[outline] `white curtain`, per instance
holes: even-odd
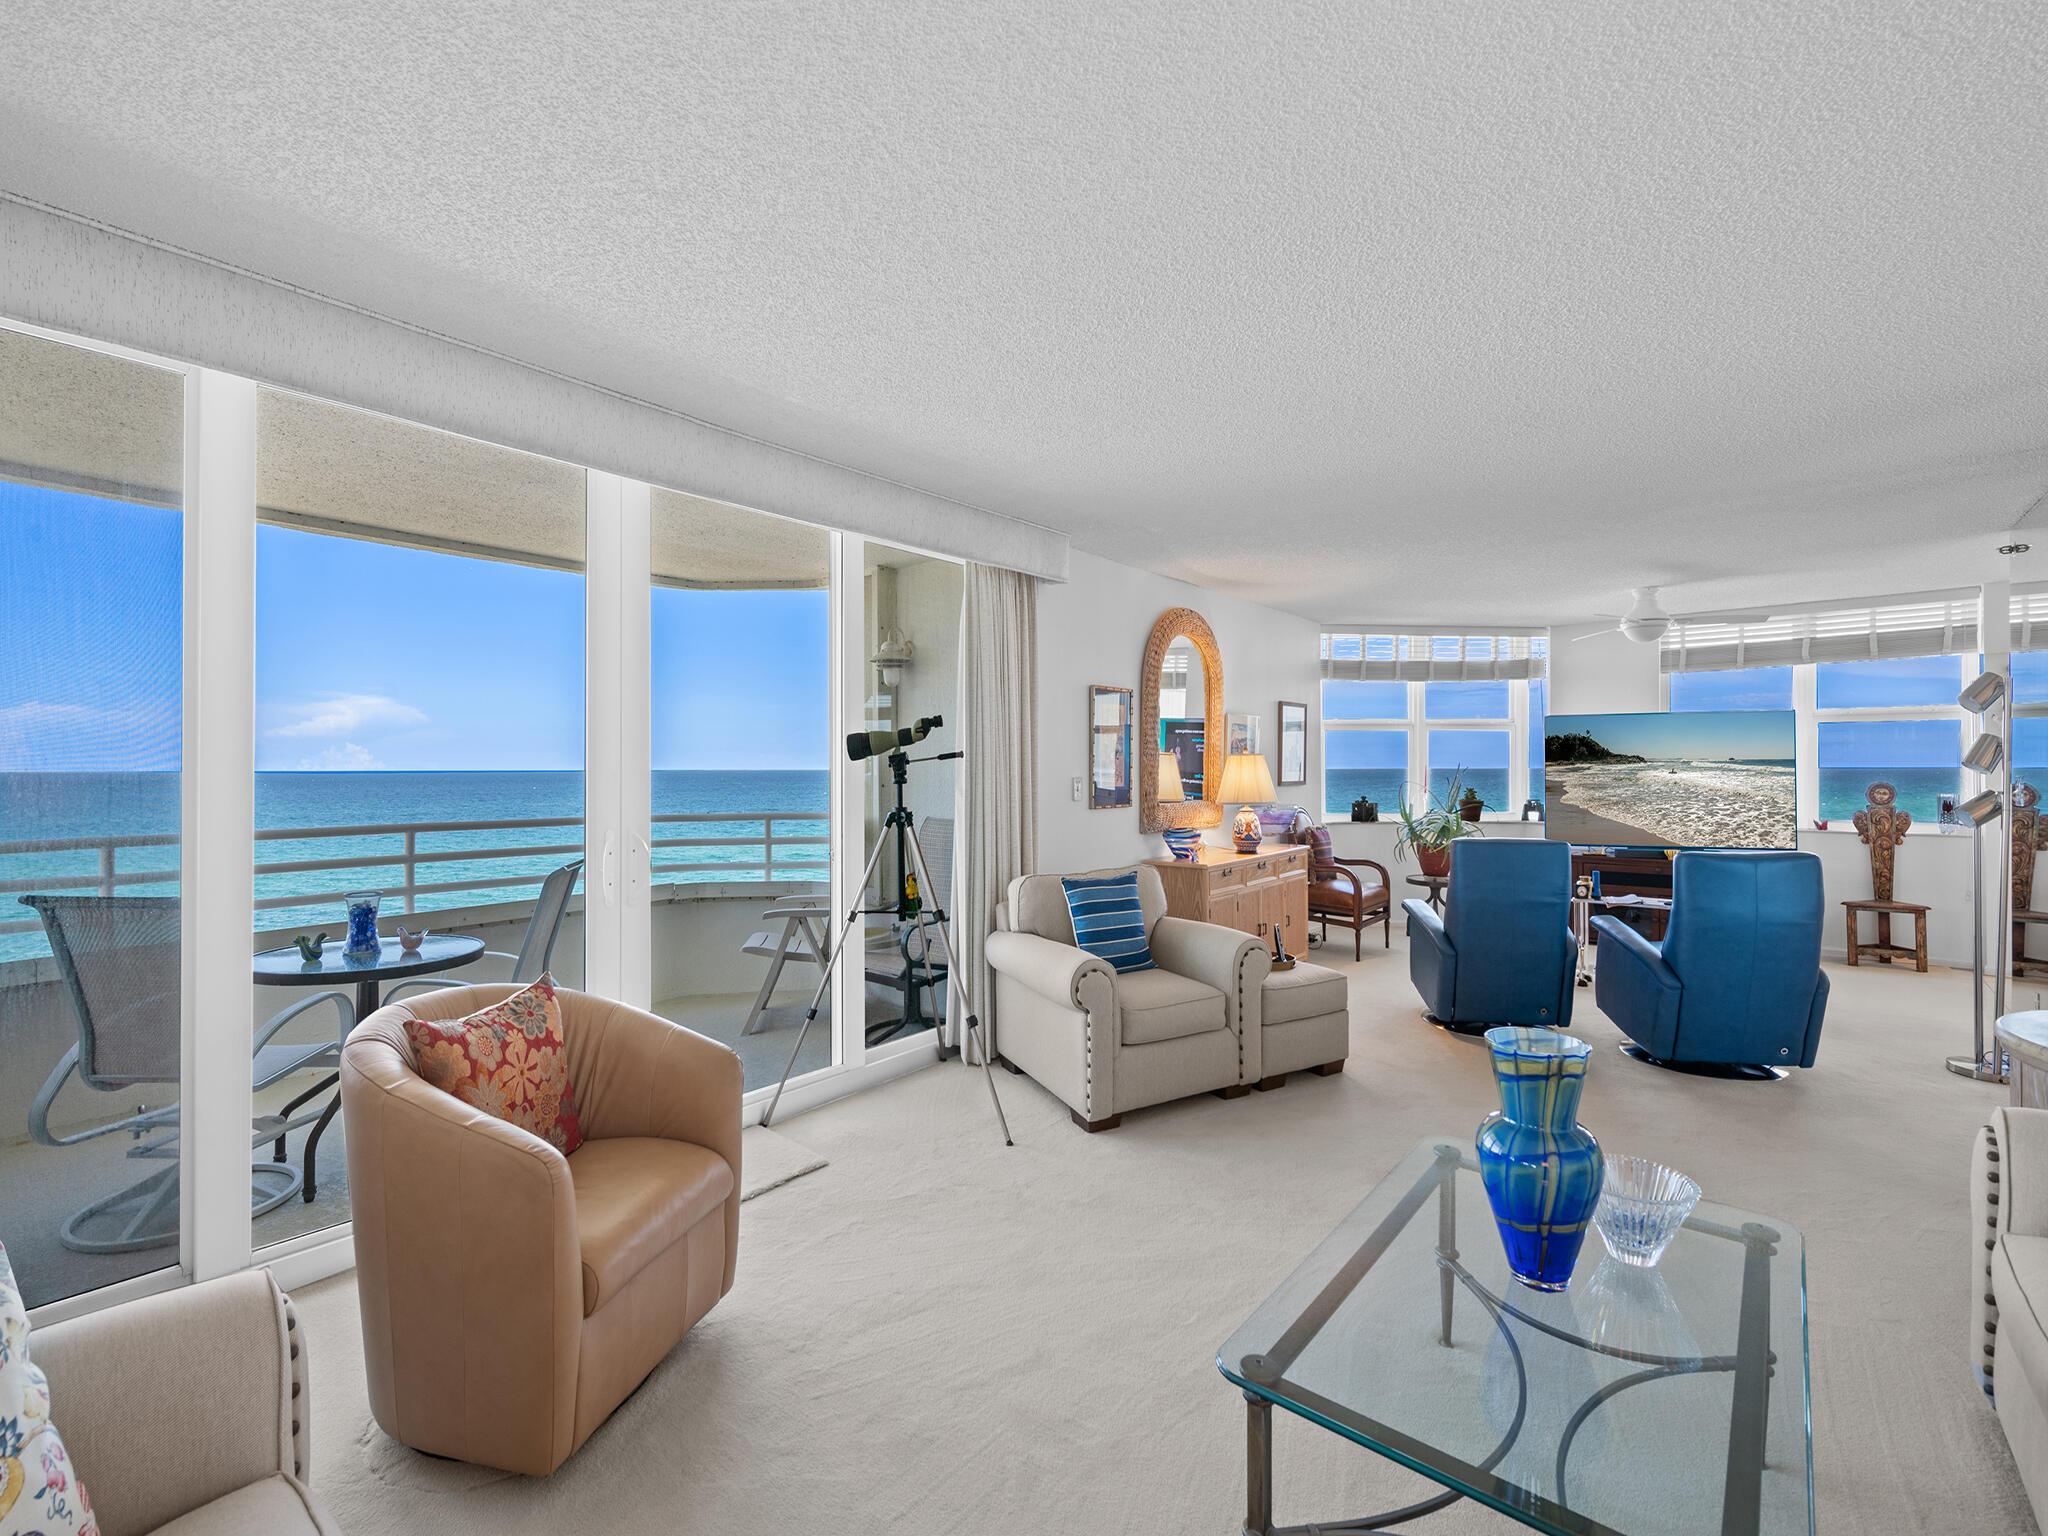
[[[965,567],[960,676],[964,751],[956,856],[954,928],[960,966],[992,1048],[999,1049],[993,1015],[993,975],[984,959],[986,937],[1009,880],[1035,869],[1037,812],[1036,578],[1017,571],[969,562]],[[979,1060],[965,1034],[962,988],[948,987],[947,1043],[961,1047],[964,1060]]]

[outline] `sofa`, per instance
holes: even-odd
[[[1814,1066],[1830,988],[1819,958],[1824,914],[1821,863],[1814,854],[1793,852],[1692,851],[1679,853],[1674,861],[1671,916],[1664,940],[1655,944],[1608,915],[1592,919],[1599,943],[1595,990],[1597,1006],[1632,1040],[1625,1052],[1656,1065],[1751,1077],[1779,1077],[1785,1068]]]
[[[382,1008],[354,1028],[343,1048],[341,1085],[369,1400],[376,1422],[397,1441],[429,1454],[537,1476],[551,1473],[591,1436],[733,1284],[738,1237],[742,1072],[730,1048],[613,1000],[558,989],[570,1082],[585,1141],[566,1157],[542,1139],[423,1081],[403,1026],[406,1018],[453,1020],[506,1000],[519,986],[483,985],[438,991]]]
[[[1969,1364],[1980,1387],[1989,1395],[2037,1517],[2048,1514],[2048,1323],[2048,1142],[2048,1110],[2001,1106],[1977,1135],[1971,1166],[1972,1210],[1969,1231]]]
[[[1551,841],[1461,839],[1450,844],[1451,874],[1441,918],[1423,899],[1403,902],[1411,978],[1432,1021],[1467,1033],[1500,1024],[1565,1028],[1571,1020],[1577,947],[1570,928],[1571,856],[1568,845]]]
[[[1261,989],[1272,967],[1266,943],[1238,930],[1168,916],[1158,871],[1142,863],[1068,878],[1104,879],[1133,871],[1155,968],[1120,974],[1106,961],[1078,947],[1061,875],[1033,874],[1011,880],[984,952],[995,977],[995,1046],[1006,1067],[1029,1075],[1067,1105],[1076,1123],[1091,1133],[1115,1128],[1125,1112],[1208,1091],[1238,1092],[1261,1079]]]
[[[310,1419],[306,1350],[292,1308],[267,1271],[255,1270],[165,1292],[32,1330],[29,1351],[49,1380],[51,1415],[104,1536],[281,1536],[338,1531],[308,1490]]]

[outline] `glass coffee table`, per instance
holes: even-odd
[[[1653,1270],[1620,1264],[1591,1231],[1568,1289],[1540,1294],[1512,1280],[1469,1141],[1429,1138],[1406,1157],[1221,1348],[1217,1365],[1248,1401],[1247,1533],[1348,1533],[1384,1529],[1469,1497],[1555,1536],[1810,1536],[1813,1525],[1803,1240],[1789,1225],[1702,1202]],[[1445,1493],[1382,1515],[1285,1527],[1273,1525],[1272,1411],[1276,1404],[1444,1485]]]

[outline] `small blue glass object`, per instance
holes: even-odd
[[[1601,875],[1599,869],[1594,869],[1592,872],[1591,897],[1597,901],[1601,895]]]
[[[357,892],[345,896],[347,915],[347,934],[343,952],[346,956],[357,957],[377,954],[381,948],[377,927],[377,915],[381,899],[381,892]]]
[[[1591,1048],[1581,1040],[1541,1027],[1502,1026],[1485,1032],[1503,1108],[1482,1121],[1475,1140],[1480,1172],[1503,1241],[1511,1274],[1523,1284],[1542,1291],[1562,1291],[1568,1284],[1599,1200],[1604,1174],[1603,1156],[1595,1136],[1575,1122]]]

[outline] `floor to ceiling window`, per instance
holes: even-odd
[[[732,1046],[740,1054],[747,1091],[775,1083],[803,1037],[792,1078],[833,1065],[835,1036],[828,994],[810,1031],[801,1029],[836,922],[830,903],[831,657],[831,537],[823,529],[657,488],[651,495],[650,691],[651,695],[650,1001],[656,1012]]]
[[[182,586],[184,376],[122,358],[0,328],[0,611],[8,616],[9,640],[0,650],[0,1234],[30,1307],[179,1264],[182,1046],[180,866],[184,666]],[[284,1173],[255,1181],[282,1188]]]
[[[402,953],[400,931],[428,931],[427,945],[490,952],[435,976],[439,982],[523,979],[544,961],[559,982],[576,987],[583,977],[579,870],[584,850],[585,474],[580,468],[268,389],[258,395],[256,643],[256,949],[271,950],[325,932],[329,954],[348,942],[350,897],[375,900],[374,922],[390,960]],[[257,1072],[256,1109],[284,1120],[283,1146],[303,1179],[299,1195],[255,1217],[258,1248],[349,1219],[346,1173],[330,1051],[282,1075]],[[287,955],[258,963],[257,1025],[299,1006],[270,1039],[279,1048],[332,1044],[371,999]]]

